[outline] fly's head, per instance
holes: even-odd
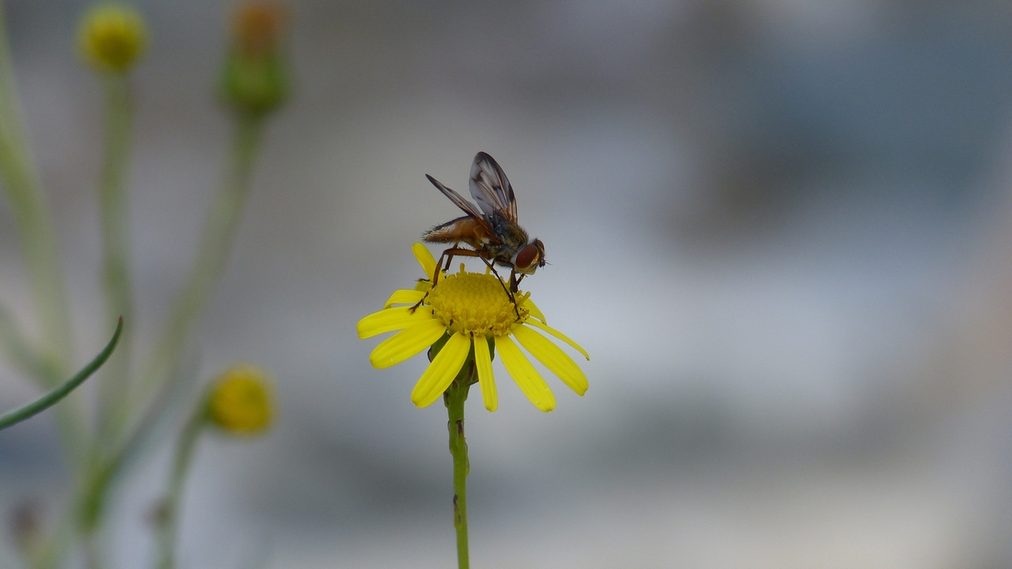
[[[537,268],[543,267],[546,264],[545,259],[545,250],[543,242],[539,239],[535,239],[524,246],[517,252],[513,261],[513,265],[516,272],[526,275],[534,274]]]

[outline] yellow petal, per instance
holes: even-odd
[[[566,343],[582,354],[589,361],[589,354],[580,346],[561,332],[553,328],[542,322],[538,322],[537,320],[527,320],[524,324],[529,324],[541,329],[560,340]]]
[[[376,346],[370,355],[370,363],[377,368],[386,368],[397,364],[415,355],[429,347],[445,333],[445,327],[440,321],[433,319],[425,319],[385,340]]]
[[[486,338],[480,336],[474,338],[475,361],[477,372],[478,380],[484,404],[488,411],[495,411],[498,405],[496,387],[494,380],[491,357],[488,344]]]
[[[419,302],[423,298],[425,293],[423,291],[404,289],[400,289],[395,291],[387,300],[384,305],[384,307],[389,307],[395,304],[408,304],[413,305]]]
[[[426,307],[420,307],[412,313],[409,306],[384,309],[363,317],[357,324],[357,332],[360,338],[364,339],[388,332],[405,329],[422,320],[428,320],[432,319],[431,309]]]
[[[524,301],[524,306],[530,311],[530,315],[539,320],[543,323],[547,322],[546,318],[542,312],[529,297]]]
[[[430,279],[434,276],[436,268],[436,261],[427,248],[421,243],[416,242],[412,246],[412,251],[421,268],[427,279]]]
[[[495,338],[496,348],[501,360],[509,373],[526,397],[530,400],[532,404],[540,410],[546,412],[552,411],[555,406],[555,399],[550,389],[529,361],[515,344],[506,335]]]
[[[459,332],[450,337],[419,379],[414,388],[411,395],[411,400],[417,407],[426,407],[438,399],[450,385],[456,377],[465,361],[470,350],[471,340],[469,335]]]
[[[554,373],[568,386],[579,395],[583,396],[588,387],[588,382],[583,372],[570,357],[554,344],[539,333],[529,328],[522,326],[518,326],[513,329],[513,334],[524,348],[547,368]]]

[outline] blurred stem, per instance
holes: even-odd
[[[170,319],[144,369],[142,387],[144,400],[175,369],[194,321],[206,303],[212,288],[224,268],[244,203],[249,191],[252,170],[261,140],[262,120],[254,117],[238,117],[235,129],[229,167],[222,185],[214,200],[207,218],[196,258],[186,285],[175,303]]]
[[[79,482],[77,493],[77,527],[84,550],[87,567],[91,569],[105,569],[98,540],[106,509],[109,487],[120,470],[121,458],[118,454],[106,460],[96,453],[90,456]]]
[[[92,454],[92,460],[87,464],[78,486],[77,516],[70,518],[77,520],[77,528],[86,547],[98,552],[96,538],[101,526],[108,500],[108,492],[125,468],[127,462],[136,458],[148,439],[151,430],[155,429],[157,414],[153,413],[145,416],[139,427],[132,432],[130,437],[106,459]],[[59,567],[61,550],[55,548],[60,545],[55,543],[52,558],[56,560],[52,564],[39,567],[47,569]]]
[[[159,549],[157,569],[174,569],[176,543],[178,534],[180,505],[186,476],[190,468],[198,439],[206,423],[206,413],[205,398],[201,398],[197,408],[184,426],[175,448],[167,493],[160,507],[158,531],[158,545]]]
[[[449,447],[453,462],[453,519],[456,536],[458,569],[465,569],[469,568],[466,486],[466,478],[469,471],[468,451],[464,433],[464,406],[472,378],[461,375],[453,382],[444,395],[444,399],[448,412]],[[470,375],[474,373],[475,367],[465,363],[465,370],[470,369]]]
[[[33,416],[58,402],[81,384],[107,361],[115,349],[122,333],[123,322],[120,318],[117,323],[114,335],[100,353],[74,376],[36,401],[0,418],[0,429]],[[73,532],[73,524],[61,522],[60,527],[42,548],[38,554],[32,558],[32,566],[41,569],[53,569],[61,565]],[[89,536],[85,544],[88,549],[87,554],[92,567],[103,567],[97,558],[98,553],[97,546]],[[75,516],[65,516],[65,521],[74,520]]]
[[[234,134],[229,166],[225,178],[208,215],[195,261],[184,289],[176,301],[169,321],[144,368],[139,387],[139,397],[120,398],[114,413],[127,419],[133,401],[145,402],[175,372],[191,326],[206,302],[212,287],[224,266],[244,202],[249,189],[252,170],[261,138],[262,122],[254,118],[239,118]],[[119,475],[131,456],[136,454],[138,441],[145,439],[144,433],[158,420],[160,408],[153,413],[145,413],[131,424],[125,442],[113,441],[116,449],[105,459],[93,462],[82,486],[80,507],[81,529],[86,541],[92,540],[101,524],[108,497],[110,484]]]
[[[187,386],[184,382],[165,383],[159,394],[149,402],[136,425],[114,451],[104,457],[96,454],[90,455],[91,460],[82,471],[76,493],[77,516],[65,516],[78,525],[69,524],[72,530],[76,529],[84,540],[93,540],[102,522],[110,490],[132,463],[136,463],[151,446],[152,435],[158,428],[168,409],[175,408],[174,401]],[[46,564],[36,564],[37,569],[56,569],[60,567],[66,548],[66,543],[55,541],[49,546],[50,554],[45,558]]]
[[[88,536],[90,538],[84,541],[85,566],[89,569],[106,569],[100,547],[94,536]]]
[[[62,271],[60,265],[55,233],[49,210],[27,151],[24,132],[20,119],[20,105],[17,98],[8,38],[4,5],[0,1],[0,174],[20,236],[23,257],[28,271],[36,309],[44,340],[33,352],[40,373],[35,377],[45,389],[58,385],[66,376],[71,349],[71,327]],[[71,460],[78,463],[83,459],[83,437],[79,427],[82,415],[77,398],[72,398],[54,411],[63,443]]]
[[[57,374],[50,382],[55,385],[64,376],[71,350],[69,316],[53,223],[35,171],[29,158],[19,111],[9,47],[4,7],[0,2],[0,172],[21,237],[24,258],[30,275],[35,302],[44,336],[44,357],[51,362]]]
[[[80,385],[108,360],[116,346],[122,331],[122,319],[117,324],[113,337],[100,353],[75,375],[41,397],[8,413],[0,415],[0,430],[4,429],[32,417],[57,403]]]
[[[10,313],[4,307],[0,307],[0,347],[7,362],[11,363],[17,370],[34,379],[44,388],[50,384],[49,378],[54,375],[54,371],[46,367],[46,363],[30,342]]]
[[[121,317],[132,323],[133,295],[129,269],[129,240],[128,205],[125,183],[126,171],[129,158],[132,106],[127,78],[121,74],[105,77],[105,144],[99,191],[103,254],[103,280],[108,321],[114,321]],[[123,344],[106,369],[100,388],[99,433],[98,444],[107,446],[115,442],[127,411],[124,401],[128,400],[130,356],[130,338],[124,338]]]
[[[74,515],[64,515],[60,519],[55,529],[47,539],[38,555],[31,558],[29,566],[33,569],[59,569],[64,566],[66,557],[76,536],[73,520],[75,520]]]

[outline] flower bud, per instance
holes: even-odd
[[[79,48],[85,60],[98,71],[121,74],[128,72],[145,49],[148,39],[148,33],[143,20],[133,8],[118,4],[100,4],[89,9],[85,14],[80,24],[78,38]]]
[[[208,417],[211,423],[227,433],[235,435],[254,435],[266,430],[274,420],[273,395],[269,380],[263,370],[252,365],[238,364],[223,372],[212,385],[207,398]]]
[[[250,1],[241,5],[233,15],[231,42],[221,76],[221,87],[224,101],[238,112],[252,116],[263,116],[276,109],[287,99],[289,89],[287,63],[281,52],[281,46],[286,14],[277,3],[267,1],[261,2]]]

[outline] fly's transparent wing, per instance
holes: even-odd
[[[480,211],[476,208],[474,204],[468,201],[455,191],[447,187],[430,175],[426,174],[426,178],[442,193],[463,211],[487,228],[488,223]]]
[[[471,168],[469,185],[470,193],[484,214],[490,218],[496,212],[513,222],[517,222],[517,207],[513,189],[503,169],[491,156],[484,152],[479,152],[475,157]]]

